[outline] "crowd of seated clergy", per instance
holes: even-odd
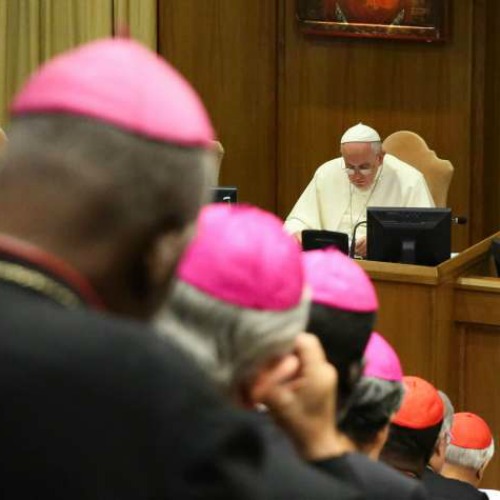
[[[191,86],[174,68],[135,41],[106,38],[62,54],[40,68],[17,94],[0,162],[0,391],[1,499],[38,498],[70,499],[390,499],[407,500],[487,498],[477,489],[495,449],[491,431],[478,415],[455,413],[446,396],[420,377],[405,376],[397,353],[382,334],[373,331],[379,305],[373,283],[356,261],[333,249],[302,252],[296,241],[301,230],[324,222],[326,228],[351,229],[368,205],[388,198],[389,203],[433,205],[424,180],[411,167],[382,152],[377,132],[361,124],[349,129],[341,140],[341,157],[320,167],[285,224],[273,214],[249,205],[205,204],[220,150],[214,152],[215,134],[206,110]],[[331,181],[345,184],[335,207],[330,202]],[[405,199],[393,200],[393,182],[402,182],[396,191]]]

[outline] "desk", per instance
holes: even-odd
[[[500,443],[500,279],[492,277],[492,265],[489,255],[491,240],[500,237],[497,233],[438,266],[432,267],[364,261],[359,263],[370,275],[378,292],[380,307],[376,328],[392,343],[399,353],[405,373],[420,376],[430,381],[449,395],[458,411],[466,410],[478,413],[488,421],[495,435],[498,448]],[[484,486],[500,490],[500,452],[486,473]]]

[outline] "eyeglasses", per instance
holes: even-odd
[[[364,176],[368,176],[372,172],[373,168],[372,166],[350,167],[348,167],[344,164],[342,167],[343,171],[347,173],[348,176],[352,176],[358,173]]]

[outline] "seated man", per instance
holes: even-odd
[[[367,455],[377,461],[388,436],[390,421],[400,406],[403,395],[402,379],[403,375],[398,356],[390,344],[378,333],[374,332],[371,336],[364,354],[365,364],[362,377],[356,386],[346,415],[339,427],[340,431],[348,437],[356,450]]]
[[[432,454],[442,426],[444,415],[444,405],[436,389],[428,382],[418,377],[412,376],[404,376],[403,381],[405,391],[402,404],[400,408],[392,420],[388,439],[380,455],[381,460],[411,477],[421,478]]]
[[[0,177],[0,418],[1,445],[0,452],[1,498],[103,499],[200,498],[259,498],[263,488],[258,474],[262,449],[258,433],[243,415],[225,405],[195,367],[170,342],[161,342],[146,324],[163,300],[178,259],[190,237],[200,207],[206,197],[205,170],[213,159],[210,150],[214,134],[207,113],[191,86],[166,62],[134,41],[122,39],[100,40],[61,55],[44,65],[29,81],[14,101],[7,149],[1,156]]]
[[[418,170],[389,154],[384,153],[379,134],[373,129],[361,123],[345,131],[340,142],[341,157],[329,161],[320,166],[285,221],[285,228],[300,240],[302,229],[320,229],[344,232],[352,238],[355,226],[360,222],[366,220],[366,208],[371,206],[388,207],[433,207],[434,203],[423,176]],[[366,256],[366,230],[362,225],[356,233],[356,255]]]
[[[453,424],[451,430],[451,441],[446,451],[446,460],[441,474],[450,479],[456,480],[470,485],[471,498],[486,498],[477,491],[482,479],[485,469],[493,457],[495,447],[492,434],[486,422],[477,415],[470,413],[456,413],[453,418]]]
[[[205,372],[216,384],[221,392],[236,405],[251,410],[270,404],[271,413],[277,406],[270,400],[279,392],[290,390],[279,398],[278,407],[282,405],[279,420],[282,426],[289,429],[302,458],[313,460],[327,459],[323,467],[327,468],[331,458],[342,451],[334,422],[334,395],[331,387],[318,392],[317,388],[330,379],[333,369],[326,361],[317,341],[313,336],[302,334],[307,320],[309,299],[304,283],[300,248],[284,230],[280,221],[275,216],[253,207],[216,204],[204,208],[199,219],[198,233],[187,250],[178,268],[177,279],[166,309],[158,318],[158,328],[179,345]],[[341,483],[321,473],[303,462],[266,414],[253,411],[253,415],[266,437],[267,451],[265,478],[273,498],[351,498],[350,490]],[[295,390],[308,397],[303,407],[312,413],[305,412],[299,426],[288,423],[288,417],[296,411],[290,406]],[[310,375],[319,369],[322,373],[315,385],[311,385]],[[316,346],[317,356],[314,349],[303,349],[309,344]]]
[[[401,398],[401,368],[397,357],[380,336],[369,335],[378,305],[374,288],[368,277],[358,264],[337,250],[317,250],[303,253],[303,258],[307,279],[312,291],[312,303],[307,330],[318,337],[324,349],[328,360],[337,368],[339,393],[337,405],[340,430],[344,432],[344,447],[351,451],[357,450],[356,439],[350,430],[356,430],[366,452],[369,447],[373,458],[377,454],[385,439],[384,426],[388,425],[389,419],[398,406]],[[422,486],[410,479],[404,477],[385,465],[378,463],[362,454],[353,452],[330,461],[330,470],[361,488],[367,499],[379,500],[426,499]],[[364,352],[368,355],[367,378],[360,380]],[[386,382],[387,387],[382,388],[383,381],[370,383],[375,376],[392,377],[392,382]],[[382,397],[389,408],[380,409],[373,400]],[[359,405],[356,412],[356,401]]]
[[[427,468],[440,475],[444,465],[446,453],[451,437],[451,429],[453,421],[454,408],[448,396],[442,391],[438,390],[438,393],[444,405],[444,417],[442,426],[431,457],[428,464]],[[427,475],[428,474],[424,474],[424,480]]]
[[[337,370],[339,378],[337,409],[340,422],[344,417],[354,389],[362,374],[363,354],[371,334],[376,317],[378,301],[374,287],[365,271],[356,263],[337,250],[329,249],[303,252],[303,261],[307,281],[312,291],[312,301],[306,331],[317,336],[322,345],[328,360]]]

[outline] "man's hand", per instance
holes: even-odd
[[[355,251],[355,255],[365,258],[366,257],[367,249],[367,241],[366,237],[363,237],[363,236],[356,239]]]
[[[274,388],[263,402],[268,408],[278,425],[283,428],[294,442],[302,456],[309,460],[317,460],[340,455],[346,451],[335,425],[335,403],[337,391],[337,373],[334,367],[328,363],[318,339],[313,335],[303,333],[299,335],[296,341],[295,352],[299,362],[298,370],[295,376]]]
[[[298,232],[293,233],[293,235],[297,240],[300,243],[298,244],[302,244],[302,231],[298,231]]]

